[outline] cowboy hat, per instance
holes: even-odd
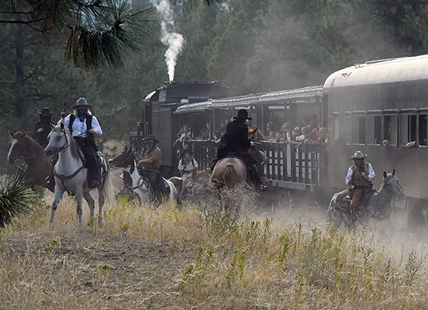
[[[41,108],[40,112],[37,113],[40,115],[51,115],[54,113],[51,113],[49,108],[48,107],[45,107]]]
[[[92,105],[87,103],[86,99],[83,97],[79,98],[76,102],[76,104],[72,106],[73,109],[77,109],[75,108],[82,106],[87,106],[85,107],[90,108],[94,107]]]
[[[350,158],[351,160],[360,159],[364,159],[367,155],[362,153],[361,151],[356,151]]]
[[[159,139],[158,141],[154,135],[149,135],[145,138],[141,140],[144,141],[152,141],[156,143],[159,143]]]
[[[240,109],[238,112],[237,116],[234,116],[235,119],[243,119],[252,120],[252,118],[250,118],[249,119],[247,110],[243,109]]]

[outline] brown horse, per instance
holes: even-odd
[[[9,134],[11,138],[10,147],[7,157],[7,162],[11,165],[15,164],[16,159],[21,158],[25,160],[26,165],[25,174],[31,184],[46,187],[53,193],[55,184],[51,181],[47,186],[45,179],[49,176],[52,166],[50,158],[45,155],[43,148],[26,133],[21,131],[15,132],[8,130]]]
[[[236,185],[241,183],[246,182],[251,185],[253,184],[249,179],[247,168],[246,164],[240,159],[236,157],[227,157],[219,160],[215,165],[211,175],[210,181],[213,185],[214,189],[218,190],[224,187],[231,189]],[[248,128],[248,138],[253,139],[258,129],[256,128]]]
[[[247,182],[248,178],[247,168],[245,163],[241,159],[234,157],[227,157],[221,159],[216,163],[212,172],[210,180],[216,190],[226,187],[230,189],[243,182]]]

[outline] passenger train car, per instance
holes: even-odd
[[[155,134],[161,142],[163,173],[169,175],[173,174],[183,143],[172,146],[177,137],[176,133],[184,124],[195,130],[192,141],[187,142],[201,168],[210,167],[216,153],[216,139],[198,140],[197,132],[208,124],[214,134],[222,120],[229,119],[241,108],[247,109],[252,120],[248,125],[264,132],[267,122],[273,122],[278,128],[287,121],[292,127],[305,125],[311,122],[328,128],[328,143],[303,144],[260,141],[261,147],[267,154],[269,160],[264,169],[266,175],[277,189],[317,192],[325,199],[346,186],[344,180],[347,169],[352,163],[349,158],[358,149],[367,154],[367,160],[372,163],[377,173],[377,189],[382,181],[382,172],[396,170],[407,198],[404,204],[397,204],[397,213],[406,223],[408,214],[411,225],[425,225],[421,210],[427,205],[428,163],[427,137],[428,133],[428,54],[423,56],[371,61],[346,68],[333,73],[326,79],[323,85],[296,89],[231,97],[227,97],[227,89],[216,82],[174,83],[165,85],[148,96],[144,102],[144,115],[137,134],[133,139],[138,139],[147,134]]]

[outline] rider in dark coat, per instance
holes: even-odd
[[[51,121],[51,117],[52,113],[51,113],[49,108],[45,107],[40,110],[39,115],[39,120],[35,125],[33,132],[32,137],[38,144],[44,148],[47,146],[48,142],[47,137],[54,126],[55,124]]]
[[[261,180],[259,172],[256,167],[257,161],[250,155],[249,150],[251,143],[248,137],[248,127],[246,123],[247,120],[252,120],[248,116],[247,110],[241,109],[233,119],[233,121],[228,123],[226,129],[226,133],[221,137],[218,148],[217,156],[217,160],[230,156],[236,156],[243,160],[252,173],[255,181],[257,190],[264,191],[268,188]]]

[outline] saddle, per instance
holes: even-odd
[[[350,212],[349,208],[352,197],[348,193],[342,200],[340,203],[336,203],[335,206],[336,209],[342,212]],[[361,202],[357,210],[365,209],[365,206],[370,197],[376,192],[377,192],[374,188],[368,187],[367,186],[364,190]]]

